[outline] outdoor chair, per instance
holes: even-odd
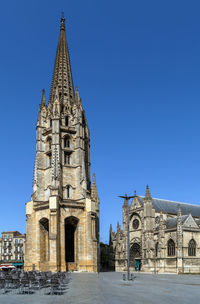
[[[5,279],[4,278],[0,278],[0,292],[4,291],[5,285]]]
[[[51,281],[50,289],[50,293],[51,295],[56,294],[54,295],[59,295],[63,294],[63,290],[59,280],[56,278],[52,278]]]
[[[28,294],[34,293],[33,289],[31,285],[31,283],[28,279],[24,278],[21,280],[20,289],[20,293],[25,294],[27,293]]]

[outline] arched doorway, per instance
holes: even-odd
[[[47,262],[49,259],[49,220],[47,218],[43,218],[39,221],[40,237],[40,262]]]
[[[75,263],[77,259],[76,257],[77,255],[77,229],[78,219],[75,217],[71,216],[65,219],[65,257],[66,265],[67,267],[69,262],[70,263]],[[68,271],[68,266],[67,268]]]
[[[130,266],[134,268],[134,270],[139,271],[141,268],[141,249],[140,244],[136,243],[135,243],[131,246],[130,251]]]

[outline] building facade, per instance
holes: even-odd
[[[0,265],[5,265],[3,264],[19,267],[23,267],[24,262],[25,248],[25,243],[26,235],[21,233],[17,231],[8,231],[6,232],[2,232],[2,236],[0,240]]]
[[[196,205],[181,203],[153,198],[151,196],[147,185],[145,197],[135,195],[130,206],[127,200],[124,201],[123,210],[123,228],[118,224],[116,233],[112,231],[112,225],[110,228],[110,265],[117,271],[127,271],[127,208],[129,212],[130,223],[129,227],[130,245],[130,267],[131,271],[140,270],[146,272],[152,272],[187,273],[200,273],[200,206]]]
[[[43,90],[41,103],[39,107],[39,112],[37,124],[37,147],[35,161],[32,201],[26,203],[27,230],[27,235],[25,261],[25,270],[32,270],[33,264],[36,270],[44,271],[48,270],[53,271],[79,270],[82,271],[97,271],[98,258],[99,226],[99,200],[96,185],[94,174],[91,188],[90,165],[90,134],[86,118],[79,95],[78,88],[74,91],[69,54],[65,31],[65,20],[62,16],[61,21],[60,33],[55,62],[50,96],[48,104],[46,104],[44,90]]]

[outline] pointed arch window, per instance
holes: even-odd
[[[173,240],[171,238],[168,242],[168,256],[175,256],[175,244]]]
[[[67,185],[66,190],[66,197],[69,198],[70,198],[70,185]]]
[[[196,256],[196,243],[194,239],[192,239],[189,241],[188,248],[188,256]]]
[[[71,185],[67,185],[66,188],[66,190],[65,195],[67,199],[73,198],[72,197],[72,189]]]

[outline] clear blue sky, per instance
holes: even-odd
[[[62,9],[65,13],[68,41],[70,52],[74,84],[78,85],[91,132],[91,150],[92,172],[96,173],[97,184],[101,203],[101,240],[105,242],[108,238],[109,223],[115,228],[117,221],[122,222],[121,211],[122,202],[118,196],[127,193],[131,195],[136,188],[138,195],[144,195],[147,182],[153,197],[196,203],[200,203],[200,40],[200,1],[141,1],[128,0],[121,1],[107,0],[39,1],[11,0],[1,2],[0,19],[1,38],[0,57],[0,89],[1,111],[0,127],[1,133],[0,166],[1,170],[0,197],[0,230],[18,230],[25,233],[25,203],[31,196],[36,141],[35,134],[36,123],[42,88],[46,89],[46,97],[49,97],[52,74],[59,33],[59,22]]]

